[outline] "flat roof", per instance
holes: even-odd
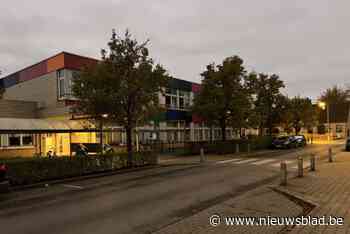
[[[0,118],[0,133],[9,133],[7,134],[14,133],[59,133],[82,132],[96,132],[100,130],[95,127],[92,123],[88,121],[76,120],[62,120],[40,119],[32,119],[10,118]]]

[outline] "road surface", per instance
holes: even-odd
[[[47,187],[15,192],[11,194],[13,200],[0,202],[0,229],[3,234],[34,234],[47,233],[54,234],[99,233],[103,234],[114,233],[151,233],[218,203],[243,193],[258,186],[269,183],[278,178],[280,161],[286,160],[290,171],[295,171],[296,159],[296,152],[281,151],[281,153],[248,158],[231,158],[221,161],[212,161],[203,165],[196,163],[181,164],[181,158],[175,159],[175,163],[163,167],[124,174],[102,177],[64,184],[58,184]],[[326,152],[325,146],[308,146],[299,154],[322,151]]]

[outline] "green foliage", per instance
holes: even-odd
[[[299,134],[300,131],[302,127],[309,128],[313,126],[316,122],[317,117],[315,108],[312,104],[311,100],[308,98],[303,98],[299,96],[297,96],[289,100],[289,103],[286,115],[285,116],[290,119],[289,120],[291,123],[296,135]]]
[[[111,155],[80,157],[58,157],[50,159],[48,158],[14,158],[16,159],[4,158],[0,159],[0,163],[4,163],[8,166],[9,170],[7,174],[12,185],[22,185],[35,183],[43,181],[79,176],[95,173],[103,172],[121,169],[127,167],[127,154],[109,154]],[[143,152],[141,153],[135,153],[133,160],[133,165],[138,166],[152,165],[155,161],[155,155],[151,152]]]
[[[78,104],[74,107],[74,112],[91,116],[96,119],[106,114],[108,115],[108,120],[126,128],[127,138],[127,146],[130,163],[132,159],[132,134],[135,127],[144,123],[161,110],[159,103],[159,93],[162,93],[167,84],[169,77],[161,65],[155,65],[149,54],[147,46],[148,40],[140,44],[136,41],[127,30],[122,38],[113,30],[111,39],[108,43],[108,50],[102,50],[102,61],[94,67],[88,68],[83,71],[75,77],[73,88],[73,95],[79,99]]]
[[[195,97],[194,102],[193,111],[204,119],[207,124],[213,126],[213,125],[220,126],[224,134],[222,134],[222,140],[226,141],[226,133],[224,130],[228,126],[236,128],[241,128],[245,122],[250,105],[250,102],[248,93],[244,86],[244,77],[246,72],[243,64],[243,60],[237,56],[225,58],[222,64],[216,66],[213,64],[208,65],[206,69],[201,75],[203,79],[200,93]]]
[[[273,127],[280,122],[280,117],[283,110],[283,97],[280,90],[285,87],[283,82],[278,76],[274,74],[270,76],[266,74],[257,74],[253,72],[248,75],[246,79],[246,85],[254,99],[253,101],[254,107],[251,113],[250,123],[260,128],[260,133],[262,133],[263,128],[269,128],[269,134],[271,135]]]
[[[328,89],[321,94],[320,101],[326,102],[328,104],[338,104],[347,103],[349,98],[349,90],[346,90],[341,88],[337,86],[333,86],[333,87]]]

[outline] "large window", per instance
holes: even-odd
[[[166,91],[166,107],[170,109],[186,110],[190,107],[191,99],[190,101],[191,93],[191,92],[167,88]]]
[[[25,146],[29,146],[33,145],[33,136],[29,134],[23,134],[22,137],[22,145]]]
[[[10,134],[9,137],[9,146],[21,146],[21,135],[19,134]]]
[[[74,99],[74,97],[72,95],[71,89],[72,87],[74,74],[78,72],[76,71],[75,71],[64,69],[57,70],[58,94],[59,99]]]
[[[33,136],[29,134],[9,134],[8,137],[8,144],[7,146],[12,147],[33,146]],[[3,144],[2,146],[6,146],[6,145]]]

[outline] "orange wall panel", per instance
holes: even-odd
[[[56,70],[63,68],[64,68],[65,63],[64,62],[64,54],[62,53],[52,58],[48,59],[47,64],[47,72],[49,73]]]
[[[79,56],[74,55],[72,54],[66,53],[65,52],[64,57],[65,68],[70,69],[76,70],[80,70],[85,67],[90,67],[96,65],[98,61],[97,60]]]

